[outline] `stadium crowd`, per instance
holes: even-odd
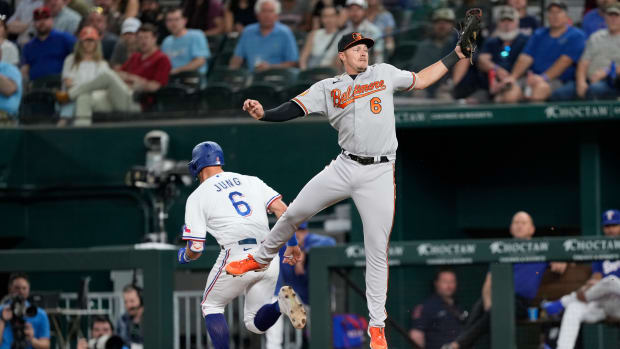
[[[620,5],[614,0],[596,0],[597,7],[589,10],[580,20],[571,19],[565,0],[545,1],[545,13],[538,16],[529,14],[526,0],[508,0],[507,4],[495,6],[480,2],[460,6],[442,1],[435,7],[394,0],[282,0],[185,0],[177,7],[164,6],[156,0],[50,0],[18,0],[13,3],[0,0],[0,118],[5,123],[13,123],[32,115],[48,117],[60,115],[59,124],[89,125],[94,113],[196,110],[216,111],[237,108],[239,101],[248,98],[260,99],[267,108],[301,92],[314,82],[341,72],[335,41],[345,33],[356,31],[376,40],[370,63],[387,62],[404,69],[419,70],[441,58],[453,48],[458,38],[457,26],[467,7],[480,6],[485,12],[484,26],[472,64],[462,61],[441,81],[429,90],[399,96],[424,102],[511,103],[526,101],[561,101],[579,99],[612,99],[618,97],[617,74],[620,57]]]

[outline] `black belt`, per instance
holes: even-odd
[[[342,150],[342,154],[346,156],[352,160],[357,162],[361,164],[362,165],[369,165],[377,163],[384,163],[389,162],[389,160],[387,156],[380,156],[378,160],[378,161],[373,157],[367,157],[359,156],[346,152],[343,148]]]
[[[241,240],[240,240],[235,244],[242,245],[254,245],[258,244],[256,239],[254,238],[249,238]],[[223,246],[221,246],[221,249],[223,250],[227,249]],[[231,244],[227,245],[230,246],[230,245]]]

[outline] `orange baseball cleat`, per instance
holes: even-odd
[[[383,327],[369,327],[368,331],[368,335],[369,335],[371,340],[370,343],[370,348],[373,349],[386,349],[388,348],[385,335],[385,328]]]
[[[250,271],[259,272],[264,271],[268,268],[268,264],[263,264],[256,262],[251,254],[248,254],[248,257],[245,259],[231,262],[226,265],[225,269],[228,274],[235,276],[240,276],[245,274]]]

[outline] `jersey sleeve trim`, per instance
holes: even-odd
[[[308,110],[302,102],[296,97],[292,99],[292,101],[299,105],[303,110],[305,114],[303,115],[307,115],[309,114]]]
[[[268,201],[266,206],[267,208],[268,211],[270,207],[276,200],[277,200],[283,197],[279,194],[275,196]]]
[[[204,242],[206,241],[206,238],[198,237],[188,236],[184,236],[183,235],[182,240],[188,240]]]
[[[415,72],[411,72],[413,77],[413,81],[411,85],[405,90],[408,91],[409,91],[413,89],[417,83],[417,74],[416,76]]]

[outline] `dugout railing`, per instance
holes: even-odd
[[[587,261],[605,259],[620,259],[620,240],[601,237],[567,237],[563,238],[534,239],[527,241],[507,239],[485,240],[451,240],[404,242],[392,242],[389,251],[389,262],[392,267],[410,265],[458,265],[480,263],[492,263],[490,268],[493,278],[493,299],[491,333],[491,348],[496,349],[513,348],[515,341],[515,328],[513,284],[511,263],[518,262],[551,261]],[[176,265],[176,249],[137,245],[130,246],[71,249],[19,250],[0,251],[0,272],[64,272],[141,269],[143,274],[145,311],[144,322],[145,348],[174,348],[173,330],[174,326],[173,306],[174,270],[209,270],[220,251],[214,247],[207,248],[199,260],[184,266]],[[365,266],[365,256],[362,244],[351,244],[332,247],[316,248],[311,251],[310,284],[312,335],[310,349],[323,349],[331,347],[331,316],[329,306],[329,271],[333,268],[356,268]]]

